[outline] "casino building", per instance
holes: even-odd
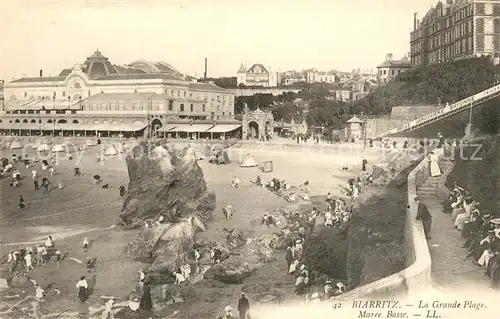
[[[0,134],[24,135],[93,136],[168,135],[174,137],[206,138],[240,134],[241,123],[234,119],[234,107],[235,95],[230,91],[212,84],[187,81],[174,67],[164,62],[136,61],[124,66],[114,65],[97,49],[83,64],[77,64],[70,69],[64,69],[56,77],[43,77],[42,70],[39,77],[25,77],[4,84],[3,91],[4,100],[0,102]]]

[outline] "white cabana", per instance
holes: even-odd
[[[254,167],[258,166],[254,158],[250,155],[246,155],[245,159],[243,161],[240,166],[243,167]]]
[[[104,155],[107,156],[117,155],[118,153],[114,145],[110,144],[111,145],[107,145],[104,150]]]
[[[50,146],[47,144],[40,144],[39,146],[38,144],[37,151],[47,151],[47,152],[51,150]]]
[[[61,152],[65,151],[65,149],[63,145],[61,144],[56,144],[52,147],[51,151],[54,152]]]
[[[24,147],[22,145],[19,141],[15,141],[15,140],[11,142],[9,148],[12,150],[16,149],[20,149]]]

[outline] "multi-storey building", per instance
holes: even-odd
[[[274,72],[267,68],[261,64],[253,64],[248,70],[242,63],[237,73],[237,85],[240,86],[265,87],[277,87],[280,82],[280,77],[279,72]]]
[[[500,53],[500,0],[447,0],[443,3],[439,1],[436,6],[431,8],[420,21],[416,12],[414,16],[414,30],[410,33],[411,59],[413,67],[424,65],[480,56],[498,57]]]
[[[306,77],[307,83],[333,83],[338,82],[338,78],[335,73],[330,71],[330,72],[319,71],[312,69],[314,70],[308,70],[306,74]]]
[[[60,134],[64,131],[86,135],[89,133],[103,135],[120,132],[143,132],[146,127],[158,130],[176,132],[200,132],[212,128],[211,132],[217,132],[216,124],[234,123],[234,93],[210,83],[201,83],[186,81],[180,73],[168,64],[163,62],[137,61],[125,66],[114,65],[97,50],[93,55],[89,56],[83,64],[77,64],[71,69],[64,69],[57,77],[43,77],[42,70],[39,77],[24,77],[5,84],[4,89],[5,100],[0,113],[0,131],[12,131],[23,135],[40,134]],[[196,126],[197,121],[205,125]]]
[[[406,54],[402,59],[398,60],[393,59],[393,55],[394,54],[390,53],[386,55],[386,61],[377,67],[378,71],[377,76],[377,80],[379,84],[386,84],[400,73],[405,71],[411,68],[411,63],[410,58]]]

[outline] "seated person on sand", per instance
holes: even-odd
[[[288,202],[292,203],[296,201],[296,197],[295,193],[292,193],[288,194],[285,198]]]
[[[262,181],[260,175],[258,175],[256,176],[255,185],[261,187],[262,185]]]
[[[240,181],[238,177],[234,177],[232,180],[231,187],[234,188],[238,188],[238,187],[240,183]]]

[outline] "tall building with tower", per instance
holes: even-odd
[[[480,56],[500,57],[500,0],[447,0],[438,3],[427,12],[423,18],[419,19],[418,14],[414,13],[414,27],[410,35],[411,59],[412,66],[416,67],[424,65]]]

